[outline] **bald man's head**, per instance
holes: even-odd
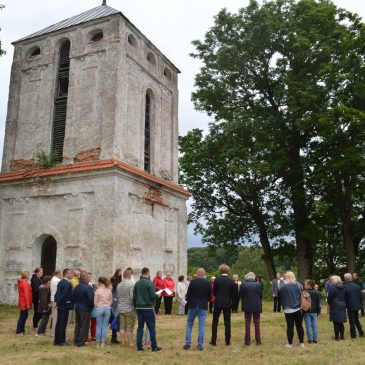
[[[200,277],[205,277],[206,273],[205,269],[203,268],[199,268],[197,271],[197,276]]]

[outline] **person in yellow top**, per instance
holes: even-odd
[[[78,284],[79,284],[80,272],[79,270],[74,270],[74,275],[70,281],[74,289],[75,289]]]

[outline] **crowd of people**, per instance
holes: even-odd
[[[29,283],[29,272],[23,272],[18,280],[19,304],[20,313],[16,329],[17,336],[24,336],[29,309],[33,308],[33,329],[36,336],[45,336],[51,317],[51,323],[53,342],[55,346],[66,346],[72,343],[67,337],[67,328],[70,323],[74,323],[73,345],[80,347],[92,343],[97,347],[106,347],[108,327],[112,328],[111,342],[135,348],[139,351],[149,348],[154,352],[162,351],[156,340],[156,318],[159,314],[162,298],[166,315],[172,315],[172,304],[175,297],[177,304],[177,314],[181,316],[187,313],[187,319],[184,349],[189,350],[192,345],[192,331],[195,319],[198,318],[198,333],[197,350],[203,350],[204,346],[205,328],[208,311],[212,312],[212,320],[210,346],[217,346],[217,335],[220,316],[223,312],[225,346],[231,345],[231,313],[237,313],[240,300],[245,322],[244,346],[251,346],[251,321],[254,325],[255,345],[262,346],[260,324],[264,286],[260,278],[252,272],[246,274],[244,280],[240,281],[238,275],[229,276],[230,269],[228,265],[222,264],[219,268],[220,275],[207,280],[205,270],[201,267],[193,277],[179,276],[177,284],[169,271],[162,279],[162,272],[158,271],[151,282],[149,269],[144,267],[138,280],[134,277],[132,268],[118,269],[111,278],[99,277],[97,283],[92,283],[92,276],[84,267],[77,270],[66,269],[56,271],[52,277],[43,274],[42,268],[36,268]],[[295,328],[299,339],[300,346],[304,348],[304,336],[303,319],[305,323],[308,344],[318,343],[318,332],[317,319],[322,307],[322,297],[314,280],[307,280],[302,284],[297,281],[293,272],[289,271],[282,276],[278,273],[272,281],[273,312],[284,311],[287,328],[287,347],[292,348]],[[356,274],[346,273],[343,282],[339,276],[331,275],[325,284],[327,312],[334,329],[334,340],[344,340],[344,322],[349,321],[351,338],[365,335],[359,319],[359,310],[363,316],[362,286]],[[136,320],[137,326],[136,341],[133,336]],[[121,341],[116,338],[119,332]]]

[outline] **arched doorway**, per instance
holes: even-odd
[[[46,237],[42,245],[41,254],[41,266],[43,269],[44,275],[53,275],[56,269],[57,242],[54,237],[50,235]]]

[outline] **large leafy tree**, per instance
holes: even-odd
[[[331,174],[313,166],[313,154],[318,153],[326,143],[331,143],[331,138],[320,136],[324,129],[320,122],[336,115],[336,107],[348,107],[347,113],[360,114],[356,117],[361,125],[364,100],[363,66],[365,57],[364,26],[358,17],[344,10],[339,9],[329,0],[286,0],[268,1],[260,5],[257,1],[251,0],[249,5],[234,15],[223,9],[216,17],[214,26],[207,32],[204,41],[194,41],[195,49],[193,56],[201,60],[203,65],[196,79],[196,90],[192,95],[197,108],[213,116],[216,124],[225,126],[224,134],[228,136],[230,124],[249,132],[250,142],[257,151],[253,154],[247,148],[247,141],[243,140],[237,146],[237,151],[242,148],[249,156],[248,173],[244,179],[245,159],[238,158],[239,171],[234,178],[236,186],[252,187],[257,196],[266,230],[273,232],[273,236],[287,234],[295,237],[299,277],[301,279],[312,276],[313,254],[317,244],[318,233],[313,220],[317,200],[321,198]],[[193,147],[188,148],[182,140],[183,165],[183,180],[192,191],[198,205],[204,206],[203,198],[206,202],[206,212],[213,207],[210,203],[226,197],[211,185],[211,181],[203,179],[201,189],[194,190],[195,181],[200,178],[198,171],[189,171],[185,162],[197,157]],[[206,219],[204,232],[215,232],[212,236],[219,237],[227,233],[217,225],[217,220]],[[243,207],[250,195],[244,190],[239,208],[248,223],[253,214]],[[228,167],[227,160],[218,159],[212,162],[212,171]],[[353,218],[353,208],[340,216],[344,236],[350,231],[345,224],[347,213]],[[192,219],[208,218],[201,207],[194,214]],[[353,260],[351,252],[347,249],[349,269]],[[276,212],[283,218],[278,227]],[[321,185],[317,186],[317,174],[321,176]],[[202,197],[195,193],[201,193],[205,188],[206,194]],[[348,194],[358,187],[356,182]],[[347,201],[339,210],[350,205]],[[324,169],[333,169],[328,163]],[[233,190],[235,199],[239,193]],[[216,128],[211,127],[210,136]],[[230,211],[218,213],[228,215]],[[228,175],[222,172],[222,179]],[[248,230],[240,232],[243,236]],[[354,120],[348,114],[347,119]],[[282,202],[288,202],[283,208]]]

